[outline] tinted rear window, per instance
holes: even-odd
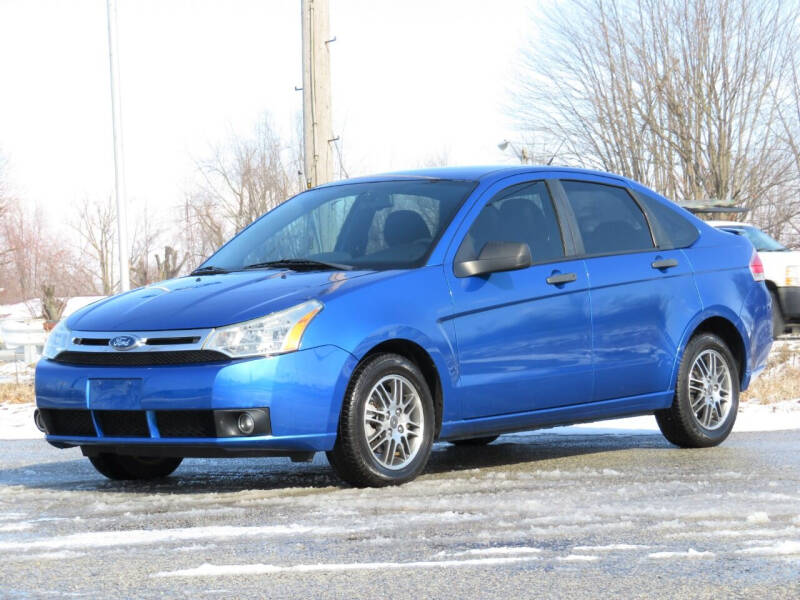
[[[666,249],[687,247],[695,242],[699,235],[697,228],[687,218],[682,215],[677,207],[673,208],[668,205],[642,193],[638,193],[637,196],[655,221],[654,226],[660,247]]]
[[[598,254],[617,253],[650,249],[654,247],[648,223],[643,213],[632,197],[625,189],[614,186],[589,182],[564,180],[562,184],[577,221],[586,254]]]

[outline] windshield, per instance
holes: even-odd
[[[231,271],[254,266],[268,268],[270,263],[280,263],[274,267],[332,269],[338,266],[363,269],[411,268],[422,264],[443,231],[474,186],[475,182],[446,180],[403,180],[346,184],[309,190],[284,203],[262,217],[235,237],[205,262],[201,268]]]
[[[754,227],[738,227],[728,229],[730,232],[745,236],[753,245],[757,251],[787,251],[788,249],[761,230]]]

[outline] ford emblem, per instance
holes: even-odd
[[[130,335],[120,335],[109,340],[109,345],[116,350],[121,351],[129,350],[141,344],[141,341],[138,337]]]

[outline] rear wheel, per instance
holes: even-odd
[[[736,361],[725,343],[716,335],[705,333],[693,338],[688,344],[681,361],[674,400],[670,408],[656,412],[656,418],[661,432],[671,443],[683,447],[708,447],[717,445],[726,439],[733,427],[738,409],[739,391],[739,375]]]
[[[493,436],[489,436],[465,439],[453,440],[449,442],[452,444],[458,446],[482,446],[487,445],[494,441],[500,436],[495,435]]]
[[[332,451],[328,452],[328,460],[340,477],[347,482],[360,487],[399,484],[413,479],[424,469],[432,449],[434,424],[433,400],[425,379],[415,364],[404,357],[394,354],[379,354],[369,359],[356,369],[345,396],[340,418],[337,440]]]
[[[176,470],[181,463],[183,459],[179,457],[140,457],[114,454],[110,453],[101,453],[88,458],[97,471],[108,478],[114,480],[148,480],[166,477]]]
[[[777,338],[785,333],[786,327],[785,321],[782,312],[777,294],[773,291],[770,292],[772,299],[772,314],[773,334],[773,338]]]

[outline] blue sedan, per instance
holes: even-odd
[[[423,471],[435,441],[475,445],[489,443],[502,433],[633,415],[654,414],[666,439],[681,447],[711,447],[724,441],[735,423],[739,394],[763,368],[772,342],[771,305],[760,260],[748,240],[713,228],[642,185],[612,174],[556,167],[505,167],[422,170],[342,181],[303,192],[260,218],[232,239],[190,275],[133,290],[92,304],[61,322],[51,334],[36,372],[37,423],[50,444],[62,448],[79,446],[99,472],[113,479],[148,479],[172,474],[184,457],[285,456],[304,461],[323,450],[341,478],[359,487],[407,482]]]

